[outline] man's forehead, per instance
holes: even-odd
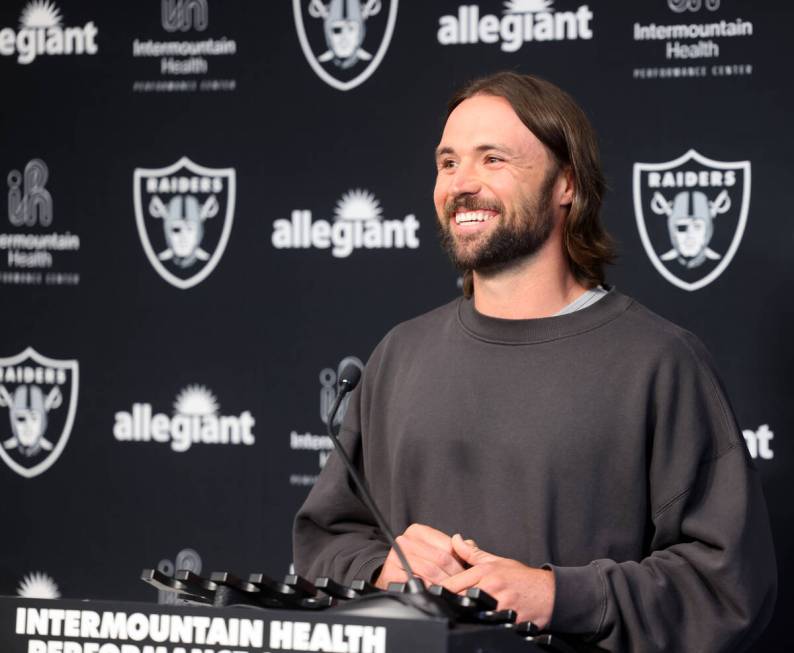
[[[523,123],[507,100],[499,96],[476,95],[461,102],[452,112],[447,120],[437,149],[438,153],[461,149],[481,149],[487,145],[515,151],[542,146],[539,140]]]

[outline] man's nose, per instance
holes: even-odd
[[[452,195],[471,194],[475,194],[481,189],[481,183],[472,165],[464,163],[461,163],[456,169],[450,187],[450,191]]]

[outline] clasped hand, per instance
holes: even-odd
[[[511,609],[517,612],[517,621],[531,621],[541,628],[546,628],[551,618],[554,599],[554,580],[552,571],[533,568],[512,559],[497,556],[480,549],[473,540],[465,540],[459,533],[451,536],[431,527],[420,524],[413,524],[396,538],[415,574],[428,585],[438,584],[455,593],[462,593],[472,587],[479,587],[497,600],[499,609]],[[385,590],[390,582],[406,582],[407,575],[392,547],[374,585]]]

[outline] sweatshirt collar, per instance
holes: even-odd
[[[459,298],[457,311],[459,325],[470,335],[483,341],[505,344],[534,344],[574,336],[599,327],[615,319],[628,309],[633,300],[611,288],[608,294],[599,301],[584,309],[564,315],[533,319],[508,319],[491,317],[478,312],[472,299]]]

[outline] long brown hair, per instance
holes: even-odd
[[[574,181],[574,195],[563,229],[563,248],[573,274],[582,285],[589,288],[604,283],[604,266],[615,259],[614,244],[601,223],[600,212],[605,186],[595,131],[581,108],[566,92],[550,82],[531,75],[522,75],[512,72],[501,72],[469,82],[454,95],[448,105],[447,118],[461,102],[476,95],[487,95],[501,97],[507,100],[524,125],[547,147],[560,166],[570,168]],[[468,270],[464,275],[464,295],[470,296],[473,289],[472,273]]]

